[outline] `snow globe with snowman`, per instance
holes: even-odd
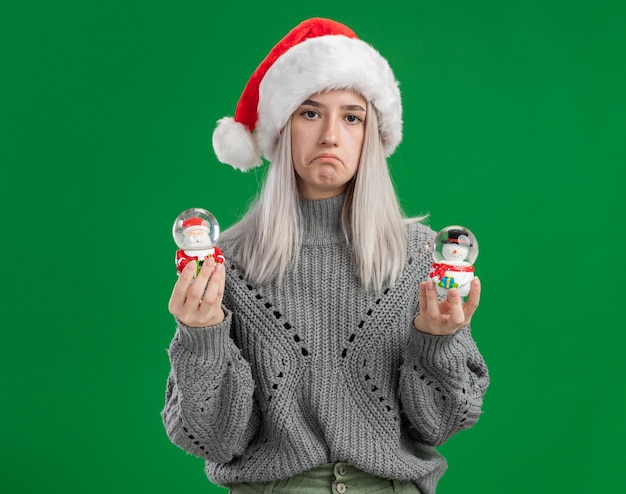
[[[474,263],[478,255],[478,243],[473,233],[465,227],[456,225],[446,227],[437,233],[432,249],[434,262],[431,267],[430,278],[435,284],[438,295],[446,296],[450,289],[456,288],[461,296],[465,297],[469,294],[471,281],[474,277]]]

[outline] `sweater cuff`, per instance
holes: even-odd
[[[472,350],[468,345],[468,339],[471,346],[471,339],[469,327],[467,326],[460,329],[455,333],[451,335],[433,335],[421,332],[413,327],[410,332],[408,345],[406,356],[409,361],[427,363],[441,369],[445,368],[454,372],[465,372],[466,362],[468,352]]]
[[[230,336],[230,330],[232,318],[232,313],[224,308],[225,317],[223,321],[217,325],[198,328],[187,326],[177,319],[177,333],[180,344],[190,352],[204,358],[218,359],[229,354],[234,343]]]

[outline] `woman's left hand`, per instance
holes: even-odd
[[[438,303],[435,285],[430,280],[420,283],[419,289],[420,313],[414,318],[413,323],[416,329],[424,333],[435,335],[448,335],[456,333],[459,329],[470,324],[471,319],[479,304],[481,287],[479,278],[475,277],[471,282],[470,291],[464,305],[457,289],[450,290],[446,299]]]

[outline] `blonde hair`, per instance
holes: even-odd
[[[347,187],[342,216],[342,226],[344,234],[355,255],[357,272],[365,288],[380,290],[386,285],[393,285],[400,276],[405,264],[407,245],[405,222],[399,205],[385,158],[379,129],[376,109],[368,101],[365,125],[365,134],[358,171]],[[291,118],[285,126],[278,140],[275,158],[269,167],[265,182],[257,199],[244,217],[236,224],[224,232],[223,239],[235,242],[235,260],[244,270],[249,280],[256,284],[262,284],[276,279],[280,280],[287,269],[297,261],[301,240],[301,212],[299,204],[300,199],[291,153]]]

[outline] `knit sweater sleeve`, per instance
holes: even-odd
[[[239,349],[230,336],[232,314],[227,311],[226,319],[218,326],[203,328],[190,328],[179,322],[176,333],[169,350],[171,369],[167,385],[165,406],[162,415],[167,434],[173,443],[192,454],[214,462],[227,462],[242,454],[258,428],[259,420],[253,398],[254,384],[249,365],[242,357]]]
[[[458,431],[472,427],[477,421],[481,412],[483,397],[489,382],[487,368],[471,336],[469,327],[465,327],[452,336],[435,336],[422,333],[412,327],[400,375],[400,394],[404,412],[420,441],[434,446],[443,444],[451,436]]]
[[[400,370],[399,392],[404,414],[408,420],[412,433],[420,442],[435,446],[443,444],[450,437],[458,431],[472,427],[477,421],[481,412],[483,397],[490,382],[487,367],[472,337],[469,326],[462,328],[453,335],[443,336],[430,335],[419,331],[411,324]],[[418,260],[418,281],[427,280],[430,268],[431,258],[429,253]],[[435,235],[430,229],[419,228],[417,240],[420,245],[431,246]]]

